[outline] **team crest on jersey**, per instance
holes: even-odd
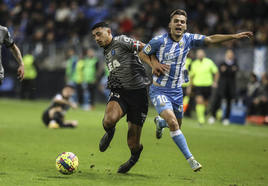
[[[182,42],[184,41],[180,41],[179,43],[180,49],[182,47],[184,43]]]
[[[151,50],[151,45],[149,44],[145,47],[144,51],[148,54]]]
[[[115,54],[115,50],[113,50],[115,49],[111,50],[111,55],[114,56]]]

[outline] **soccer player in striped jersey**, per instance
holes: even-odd
[[[156,134],[157,138],[161,138],[163,127],[169,127],[171,137],[183,154],[189,163],[193,171],[199,171],[203,166],[195,160],[189,149],[185,138],[181,130],[182,119],[183,115],[183,96],[181,84],[188,79],[186,70],[185,69],[185,61],[189,50],[195,47],[199,47],[204,45],[213,44],[235,39],[249,38],[252,36],[252,32],[244,32],[236,34],[231,34],[225,35],[219,34],[207,36],[197,34],[185,33],[187,26],[187,13],[183,10],[177,9],[170,14],[169,33],[158,36],[152,39],[143,49],[143,54],[140,55],[141,59],[144,57],[152,56],[152,60],[154,55],[161,64],[165,64],[170,66],[169,70],[163,75],[157,76],[153,75],[153,83],[150,87],[150,98],[160,116],[156,117],[155,120],[157,130]]]

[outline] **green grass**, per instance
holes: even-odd
[[[104,112],[105,105],[98,105],[94,111],[72,110],[67,113],[67,119],[77,119],[79,123],[78,129],[64,129],[52,130],[45,128],[40,119],[42,111],[48,106],[49,101],[37,101],[33,102],[16,100],[0,99],[0,186],[13,185],[47,185],[51,186],[66,185],[90,185],[94,186],[103,185],[135,185],[139,186],[148,185],[168,186],[175,185],[202,185],[206,186],[227,185],[254,185],[268,185],[268,127],[231,125],[227,127],[218,124],[211,126],[198,127],[195,120],[184,118],[183,131],[192,152],[203,167],[201,172],[194,173],[171,139],[168,130],[165,130],[162,140],[155,139],[155,130],[153,119],[156,113],[154,108],[150,108],[148,117],[144,126],[141,140],[144,146],[144,150],[139,161],[127,175],[116,174],[116,172],[120,164],[126,161],[130,155],[126,141],[127,125],[124,117],[117,125],[117,129],[110,148],[104,153],[98,152],[98,143],[104,132],[101,123]],[[66,176],[56,171],[55,164],[55,157],[63,151],[72,151],[79,157],[79,171],[72,175]]]

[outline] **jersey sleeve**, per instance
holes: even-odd
[[[8,47],[12,46],[12,45],[14,42],[7,28],[3,31],[5,31],[4,42],[5,46]]]
[[[141,49],[139,49],[141,45],[141,42],[135,39],[128,37],[124,35],[122,35],[115,38],[116,41],[117,39],[120,43],[121,44],[128,50],[132,52],[137,51],[137,52]]]
[[[195,34],[189,34],[190,46],[190,48],[194,48],[199,47],[204,45],[204,40],[206,36],[205,35]]]
[[[209,61],[211,61],[211,65],[209,66],[211,66],[211,70],[213,74],[216,74],[218,72],[218,68],[216,64],[211,60]]]
[[[57,94],[54,98],[54,100],[63,100],[63,98],[61,94]]]
[[[143,52],[148,55],[156,54],[156,52],[160,47],[161,43],[161,39],[160,37],[156,37],[152,39],[153,40],[150,40],[148,44],[145,44],[147,45],[143,48]]]

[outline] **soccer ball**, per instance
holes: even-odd
[[[74,173],[77,169],[79,164],[77,156],[74,153],[70,152],[64,152],[57,156],[56,161],[56,168],[60,173],[65,174],[69,174],[67,175]]]

